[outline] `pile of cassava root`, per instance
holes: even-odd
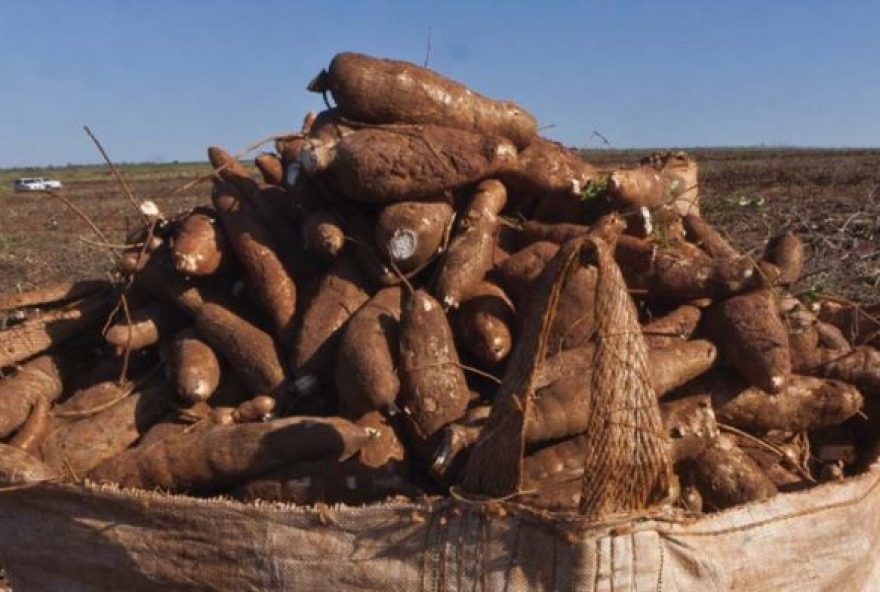
[[[0,298],[0,368],[0,486],[43,481],[114,483],[126,487],[247,500],[354,504],[446,494],[454,486],[466,496],[468,460],[497,394],[517,371],[507,360],[531,360],[539,370],[529,382],[518,491],[508,500],[557,511],[578,508],[588,439],[585,430],[604,393],[591,390],[597,343],[597,266],[585,258],[562,281],[539,353],[517,339],[532,307],[541,305],[542,274],[571,240],[612,248],[645,340],[649,385],[656,395],[673,473],[657,503],[692,512],[717,510],[858,473],[875,458],[880,400],[880,357],[875,316],[833,301],[802,303],[789,292],[801,275],[805,248],[791,232],[772,239],[761,257],[742,254],[700,216],[696,163],[683,153],[658,154],[633,168],[600,171],[560,145],[538,136],[536,119],[514,102],[491,100],[421,66],[343,52],[307,87],[337,106],[306,118],[300,132],[277,138],[276,153],[257,156],[260,180],[220,147],[207,151],[215,171],[209,204],[176,215],[142,207],[143,224],[130,234],[113,281],[78,282]]]

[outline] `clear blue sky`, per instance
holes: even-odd
[[[1,0],[0,9],[0,166],[96,162],[97,156],[80,127],[89,123],[117,161],[203,159],[204,147],[215,142],[235,150],[262,136],[296,128],[305,110],[321,108],[320,97],[304,91],[306,83],[339,51],[352,50],[422,63],[431,29],[431,66],[491,96],[514,99],[535,113],[549,136],[571,145],[598,145],[591,132],[599,129],[616,147],[777,144],[831,146],[880,146],[880,2],[816,1],[642,2],[615,0],[568,2],[432,1],[383,2],[325,1],[244,1]]]

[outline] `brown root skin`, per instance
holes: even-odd
[[[618,238],[628,227],[627,219],[614,211],[600,216],[593,224],[588,226],[583,224],[566,221],[570,218],[577,219],[575,215],[570,216],[562,215],[559,220],[553,215],[549,219],[536,213],[531,219],[524,222],[522,229],[515,238],[517,247],[523,248],[536,242],[546,241],[560,245],[575,238],[588,235],[592,235],[603,240],[611,245],[615,244]],[[540,202],[539,208],[546,204],[551,213],[560,213],[551,205],[559,198],[552,195],[546,197]],[[581,202],[572,202],[576,204]]]
[[[451,239],[437,279],[436,296],[447,307],[456,307],[466,293],[481,281],[493,265],[500,222],[498,216],[507,202],[507,191],[503,184],[493,179],[486,179],[479,184],[469,205],[463,214],[456,233]]]
[[[27,419],[15,435],[9,442],[9,444],[30,453],[34,453],[38,451],[40,445],[48,433],[50,422],[50,416],[49,414],[51,403],[46,397],[40,397],[35,402]]]
[[[670,439],[673,461],[677,463],[696,457],[716,442],[720,435],[710,397],[704,393],[662,402],[659,407],[665,430]]]
[[[779,275],[778,282],[784,286],[790,286],[800,280],[805,262],[805,248],[801,240],[793,233],[789,231],[771,239],[767,246],[764,258],[779,268]]]
[[[4,330],[0,331],[0,368],[11,366],[59,345],[68,339],[91,330],[105,320],[110,308],[110,295],[98,293],[61,308],[52,310],[38,317],[32,318]]]
[[[846,352],[851,351],[852,347],[842,331],[837,327],[829,323],[819,321],[815,324],[815,328],[818,334],[820,345],[824,348]]]
[[[491,283],[482,281],[471,290],[461,303],[460,307],[453,315],[452,324],[459,342],[465,350],[484,366],[492,368],[506,358],[513,346],[514,306],[502,289]]]
[[[312,110],[310,110],[305,113],[301,127],[301,134],[309,134],[317,119],[318,113]]]
[[[0,311],[5,311],[33,307],[43,307],[73,300],[78,300],[97,292],[109,288],[110,284],[103,280],[83,280],[53,283],[34,290],[18,293],[8,293],[0,294]]]
[[[574,238],[588,235],[592,228],[588,225],[565,223],[550,224],[532,220],[528,220],[523,225],[522,231],[517,236],[517,244],[521,249],[537,242],[549,242],[560,245]]]
[[[587,453],[587,440],[584,435],[580,435],[542,449],[530,455],[525,456],[522,461],[523,468],[522,491],[541,490],[547,481],[551,481],[561,475],[569,475],[575,479],[580,487],[580,478],[583,473],[583,460]]]
[[[704,504],[712,509],[721,510],[737,505],[769,498],[777,494],[777,488],[755,462],[727,436],[722,436],[716,443],[694,459],[690,465],[689,474],[702,497]]]
[[[322,210],[307,214],[302,223],[301,233],[305,250],[309,252],[331,260],[339,256],[345,245],[346,240],[345,233],[337,216],[331,210]]]
[[[403,468],[395,465],[372,467],[363,464],[356,457],[341,463],[334,460],[327,460],[299,463],[252,480],[231,492],[232,497],[247,500],[259,500],[283,502],[301,505],[311,505],[320,503],[358,505],[379,502],[390,497],[406,496],[415,499],[425,494],[409,481]]]
[[[217,426],[201,431],[186,433],[156,442],[151,446],[134,448],[102,463],[88,475],[93,481],[117,483],[121,486],[148,489],[160,488],[170,492],[215,493],[228,489],[257,476],[292,463],[322,459],[345,460],[354,454],[371,437],[365,430],[339,418],[294,417],[265,422]]]
[[[534,381],[535,395],[527,414],[525,442],[531,444],[577,434],[583,432],[587,427],[592,407],[591,394],[591,375],[594,362],[595,347],[592,343],[547,357]],[[697,339],[666,350],[649,350],[648,368],[651,381],[660,396],[706,372],[715,360],[715,348],[711,343]]]
[[[93,415],[69,422],[59,422],[42,443],[41,449],[44,460],[51,467],[61,473],[79,479],[104,460],[114,457],[136,442],[153,425],[165,417],[170,410],[171,388],[162,381],[157,381],[134,392],[115,404]]]
[[[549,194],[560,193],[580,196],[590,181],[597,180],[600,174],[596,168],[583,160],[576,154],[562,145],[541,137],[536,137],[526,149],[520,152],[515,162],[498,174],[499,178],[513,191],[528,194]]]
[[[688,240],[701,248],[711,257],[723,257],[735,259],[741,257],[741,254],[726,241],[721,234],[700,216],[695,214],[689,214],[682,217]]]
[[[671,205],[682,217],[691,214],[699,216],[700,212],[698,163],[681,150],[674,152],[656,153],[642,161],[642,165],[649,165],[656,169],[664,176],[672,180],[672,192],[674,199]]]
[[[62,374],[58,359],[48,354],[34,359],[25,364],[12,376],[0,380],[0,439],[6,438],[26,422],[34,406],[41,400],[52,402],[59,398],[63,391]]]
[[[857,387],[861,393],[867,397],[880,397],[880,350],[867,346],[858,346],[850,352],[830,350],[821,350],[819,358],[821,364],[817,371],[821,375],[826,377],[845,381]]]
[[[467,132],[438,126],[391,126],[378,128],[371,127],[359,130],[333,144],[314,139],[303,148],[300,157],[305,174],[318,175],[348,199],[364,203],[379,204],[430,199],[445,191],[457,189],[491,175],[516,155],[516,148],[503,137],[477,135]]]
[[[264,395],[260,395],[242,403],[233,411],[232,416],[233,420],[237,423],[246,423],[266,420],[271,418],[276,407],[276,402],[274,398]]]
[[[270,231],[262,222],[257,212],[233,184],[217,183],[212,196],[212,200],[221,220],[227,237],[243,269],[248,287],[266,313],[270,316],[280,341],[286,346],[293,342],[294,335],[294,317],[296,305],[296,286],[276,254],[279,250]]]
[[[341,257],[334,264],[321,280],[316,293],[306,307],[300,329],[295,342],[292,366],[293,374],[297,377],[309,375],[313,376],[323,383],[330,383],[333,376],[333,364],[339,339],[342,334],[342,329],[351,316],[369,300],[369,284],[350,257]]]
[[[224,260],[225,242],[223,233],[214,217],[200,211],[195,211],[187,216],[183,221],[174,237],[172,249],[172,259],[176,270],[184,275],[201,276],[211,275],[219,270]]]
[[[880,303],[870,306],[858,306],[851,303],[825,299],[820,303],[819,316],[820,320],[836,327],[842,332],[847,341],[853,345],[870,345],[874,347],[880,347]]]
[[[138,350],[154,345],[164,338],[168,338],[183,325],[184,321],[180,313],[161,303],[153,302],[130,313],[131,324],[123,317],[119,322],[109,327],[104,336],[109,345],[114,345],[118,356],[127,349]]]
[[[779,316],[773,294],[768,290],[760,290],[732,297],[712,307],[707,314],[707,327],[710,338],[719,345],[724,356],[747,382],[770,393],[782,392],[792,371],[791,356],[786,326]]]
[[[278,186],[282,185],[284,176],[284,168],[281,159],[276,155],[268,153],[262,153],[255,158],[255,166],[260,172],[263,179],[266,184],[274,186]]]
[[[713,259],[699,251],[686,248],[687,243],[666,247],[651,241],[625,235],[619,238],[616,246],[615,257],[630,288],[650,290],[652,297],[673,302],[688,302],[700,298],[721,296],[737,292],[745,288],[753,274],[752,265],[747,258],[735,259]]]
[[[308,133],[309,138],[327,141],[336,141],[356,131],[355,128],[342,121],[342,117],[336,108],[323,111],[317,114],[315,119]]]
[[[527,147],[537,134],[537,122],[534,116],[513,102],[494,100],[479,94],[456,82],[429,69],[407,62],[373,57],[362,54],[345,52],[338,54],[332,59],[327,75],[316,79],[316,88],[326,88],[331,92],[340,112],[349,119],[372,123],[400,123],[440,125],[480,134],[509,137],[519,148]]]
[[[670,203],[674,200],[672,180],[662,175],[654,168],[642,166],[634,169],[623,169],[615,171],[610,175],[608,183],[610,195],[623,206],[639,208],[644,207],[651,208]]]
[[[29,453],[17,447],[5,444],[0,444],[0,488],[37,483],[56,479],[60,476],[51,468]]]
[[[193,329],[187,329],[177,334],[171,343],[170,370],[176,394],[182,401],[193,404],[206,400],[211,397],[219,385],[221,373],[219,361],[212,348],[199,337]]]
[[[339,343],[334,371],[341,413],[346,417],[359,417],[373,409],[384,409],[395,401],[400,391],[400,382],[397,371],[399,329],[402,291],[399,286],[382,289],[353,315],[346,325]]]
[[[595,326],[594,303],[597,275],[595,266],[581,266],[571,272],[565,283],[551,329],[548,344],[548,353],[552,354],[581,345],[592,335]],[[535,286],[547,267],[547,263],[554,257],[559,249],[558,245],[544,241],[534,243],[512,255],[497,270],[493,277],[509,296],[517,308],[526,306]]]
[[[595,266],[579,266],[570,272],[559,299],[556,314],[551,325],[547,346],[547,354],[552,355],[560,351],[581,346],[593,337],[596,329],[595,302],[598,274]]]
[[[788,332],[788,338],[792,368],[792,372],[809,373],[820,362],[819,341],[819,334],[816,328],[816,319],[812,313],[801,306],[797,306],[787,313],[783,313],[783,319]]]
[[[689,304],[680,306],[663,316],[656,318],[642,327],[642,332],[648,349],[656,349],[675,345],[688,340],[692,336],[698,325],[702,315],[700,308]]]
[[[258,191],[258,187],[243,164],[222,148],[215,146],[210,146],[207,151],[210,163],[214,169],[218,171],[217,176],[225,182],[235,186],[237,191],[243,195],[249,198]]]
[[[472,422],[467,417],[458,422],[449,424],[445,429],[431,459],[431,466],[430,470],[433,477],[443,484],[452,484],[459,480],[471,447],[477,442],[485,420]]]
[[[377,468],[390,465],[400,465],[408,459],[407,450],[398,435],[395,422],[380,411],[374,410],[365,414],[354,422],[360,427],[373,432],[374,436],[363,445],[357,454],[357,458],[360,463],[368,467]]]
[[[134,286],[154,296],[161,301],[175,306],[189,316],[195,316],[204,304],[209,300],[216,301],[223,299],[222,293],[218,290],[213,278],[195,279],[190,280],[178,274],[172,265],[170,250],[166,245],[153,253],[140,272],[136,275]]]
[[[657,396],[661,397],[703,374],[713,367],[717,359],[717,348],[711,342],[704,340],[694,340],[683,342],[660,349],[649,350],[649,370],[651,378],[651,382]]]
[[[375,241],[383,257],[405,274],[423,267],[441,252],[453,218],[454,210],[445,200],[435,202],[402,202],[385,206],[377,220],[374,233]]]
[[[154,233],[150,234],[150,227],[142,226],[130,232],[124,243],[131,246],[122,251],[117,262],[117,271],[126,276],[131,276],[142,271],[148,263],[153,253],[167,246],[170,241],[172,224],[163,224],[152,227]]]
[[[523,300],[529,292],[530,288],[544,270],[547,264],[557,253],[559,246],[551,242],[541,241],[532,244],[510,255],[492,274],[492,278],[508,295],[517,307],[521,305]]]
[[[271,336],[225,307],[211,302],[203,306],[195,320],[195,326],[200,336],[217,352],[227,359],[252,393],[268,393],[278,397],[284,397],[285,385],[285,375],[278,351]]]
[[[767,446],[763,446],[750,438],[734,435],[733,438],[738,447],[744,451],[761,469],[780,491],[790,491],[805,487],[810,484],[802,476],[796,473],[796,469],[792,467],[788,457],[779,453]]]
[[[714,381],[709,389],[718,420],[751,433],[765,433],[772,430],[780,430],[790,432],[811,431],[841,423],[858,412],[863,402],[862,396],[856,388],[842,381],[797,375],[792,375],[783,389],[773,395],[754,387],[748,387],[737,381]]]
[[[559,377],[543,387],[536,389],[533,401],[528,410],[526,419],[525,440],[528,445],[576,435],[584,431],[589,421],[589,416],[593,408],[590,379],[591,369],[587,366],[580,373]]]
[[[135,383],[129,382],[120,383],[115,379],[97,382],[77,390],[68,398],[54,407],[51,414],[55,417],[64,420],[75,420],[94,415],[114,405],[133,392]]]
[[[438,302],[422,289],[405,295],[401,319],[399,348],[400,362],[399,373],[401,384],[400,406],[409,422],[418,448],[433,443],[446,425],[462,417],[466,411],[470,395],[446,315]]]

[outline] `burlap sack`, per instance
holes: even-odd
[[[633,592],[798,591],[870,592],[880,590],[880,467],[879,463],[862,476],[688,521],[679,515],[626,518],[604,524],[588,523],[578,516],[540,515],[509,504],[477,504],[452,500],[436,504],[400,504],[359,508],[343,507],[320,511],[293,507],[248,505],[222,499],[202,499],[83,486],[45,484],[0,494],[0,557],[15,591],[264,590],[469,591],[566,590]]]

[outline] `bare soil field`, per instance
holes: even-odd
[[[700,160],[703,215],[718,226],[741,248],[759,255],[767,238],[782,229],[792,229],[802,237],[810,251],[809,264],[797,292],[834,294],[867,304],[880,300],[880,150],[754,149],[704,149],[691,151]],[[57,199],[43,193],[13,194],[11,181],[17,176],[42,176],[61,179],[65,185],[64,194],[97,224],[111,242],[122,241],[128,221],[133,223],[138,216],[108,170],[100,165],[46,169],[8,169],[0,173],[0,292],[30,288],[59,279],[102,276],[109,267],[108,250],[86,243],[95,239],[87,225]],[[188,163],[160,165],[124,165],[120,167],[138,199],[152,199],[168,214],[209,200],[209,187],[205,183],[179,192],[174,191],[209,171],[208,164]],[[599,165],[634,164],[651,150],[588,151],[585,158]]]

